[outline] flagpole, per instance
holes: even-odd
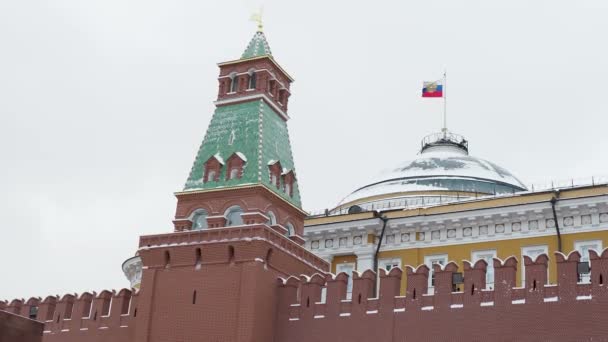
[[[444,137],[445,138],[447,134],[447,70],[444,69],[443,91],[444,104],[443,119],[443,126],[442,130]]]

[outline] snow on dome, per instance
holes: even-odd
[[[393,200],[411,196],[415,192],[417,196],[425,196],[424,192],[458,192],[460,197],[464,195],[459,193],[490,194],[502,194],[527,190],[522,182],[507,170],[489,161],[468,155],[468,143],[463,137],[455,135],[458,139],[452,137],[447,139],[444,134],[441,138],[430,141],[425,137],[419,158],[405,162],[393,169],[382,173],[368,184],[360,188],[349,195],[340,202],[339,206],[363,203],[371,204],[389,199]]]

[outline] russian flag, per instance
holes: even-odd
[[[422,97],[439,98],[443,97],[443,86],[441,82],[442,81],[435,81],[433,82],[423,82],[423,84]]]

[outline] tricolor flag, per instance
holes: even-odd
[[[423,97],[435,97],[439,98],[443,97],[443,86],[441,81],[435,81],[433,82],[423,82],[422,98]]]

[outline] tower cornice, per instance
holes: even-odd
[[[235,64],[239,64],[244,62],[248,62],[258,60],[266,59],[270,60],[277,69],[287,77],[290,81],[291,82],[295,81],[271,56],[265,55],[267,56],[263,56],[241,59],[233,60],[219,63],[217,64],[219,67],[231,65]]]
[[[262,189],[276,198],[287,204],[292,208],[296,210],[301,214],[308,215],[308,213],[302,209],[290,202],[286,200],[273,191],[264,184],[260,183],[253,184],[245,184],[231,187],[227,188],[220,188],[198,189],[188,190],[184,191],[174,192],[174,195],[177,197],[207,193],[236,191],[246,189]]]

